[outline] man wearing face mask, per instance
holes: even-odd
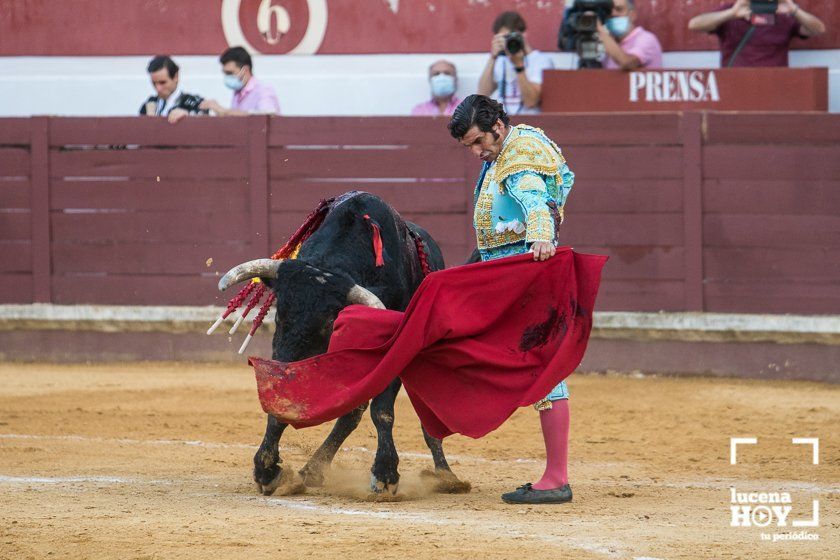
[[[418,116],[452,115],[461,100],[455,94],[457,87],[457,77],[455,65],[445,60],[439,60],[431,65],[429,69],[429,81],[431,92],[431,99],[415,106],[412,110],[411,115]]]
[[[271,86],[257,79],[253,74],[253,65],[251,57],[243,47],[233,47],[228,49],[221,55],[220,60],[224,77],[224,85],[234,91],[230,109],[225,108],[214,100],[205,100],[199,107],[213,111],[217,116],[240,116],[252,114],[280,114],[280,108],[276,93]]]
[[[606,22],[606,26],[598,22],[598,33],[606,52],[604,68],[631,71],[639,68],[652,69],[662,68],[662,46],[654,34],[635,24],[637,14],[635,9],[634,0],[613,0],[614,5],[612,16]]]

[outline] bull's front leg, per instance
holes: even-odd
[[[281,436],[287,425],[278,421],[273,415],[268,415],[266,431],[262,442],[254,457],[254,470],[253,475],[258,491],[265,495],[271,495],[281,483],[283,470],[280,465],[279,442]]]
[[[377,431],[378,441],[377,451],[371,471],[371,490],[376,493],[387,492],[391,494],[396,494],[398,487],[399,479],[398,466],[399,460],[393,438],[394,410],[395,399],[401,386],[401,381],[397,377],[384,392],[374,398],[371,404],[371,417]]]
[[[299,472],[306,486],[322,486],[324,482],[324,469],[329,466],[346,438],[356,429],[368,405],[366,403],[337,420],[330,434]]]

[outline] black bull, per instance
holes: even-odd
[[[262,260],[244,264],[231,270],[220,283],[220,289],[249,278],[262,277],[276,295],[276,330],[274,335],[272,359],[285,362],[300,360],[326,352],[336,316],[346,306],[355,303],[403,311],[425,276],[412,233],[421,240],[431,271],[444,269],[443,257],[437,244],[426,231],[414,224],[405,222],[394,209],[377,197],[367,193],[349,193],[336,200],[320,227],[302,245],[296,259],[283,261]],[[371,417],[377,431],[378,445],[371,471],[371,491],[396,493],[400,476],[398,472],[399,459],[392,436],[395,400],[402,383],[397,377],[385,390],[371,401]],[[269,496],[285,479],[279,452],[279,440],[287,425],[268,414],[265,436],[254,458],[254,479],[260,492]],[[321,486],[324,481],[324,472],[347,437],[357,427],[366,408],[367,403],[338,419],[328,437],[299,472],[306,486]],[[470,487],[453,476],[444,454],[441,441],[430,436],[424,429],[423,434],[432,455],[439,490],[466,491]],[[373,241],[374,224],[380,231],[384,264],[377,267]]]

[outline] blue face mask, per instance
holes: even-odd
[[[224,77],[224,82],[225,86],[235,91],[241,90],[244,86],[241,79],[238,76],[226,74]]]
[[[628,33],[630,26],[630,18],[627,16],[617,16],[611,18],[606,21],[606,26],[609,32],[616,38],[622,38]]]
[[[431,77],[430,83],[432,95],[437,98],[445,98],[454,94],[456,89],[455,77],[447,74],[438,74]]]

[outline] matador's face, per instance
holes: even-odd
[[[508,127],[499,119],[489,132],[482,132],[477,125],[473,125],[460,140],[461,144],[468,148],[475,156],[486,162],[491,162],[495,161],[501,151],[503,143],[508,131]]]

